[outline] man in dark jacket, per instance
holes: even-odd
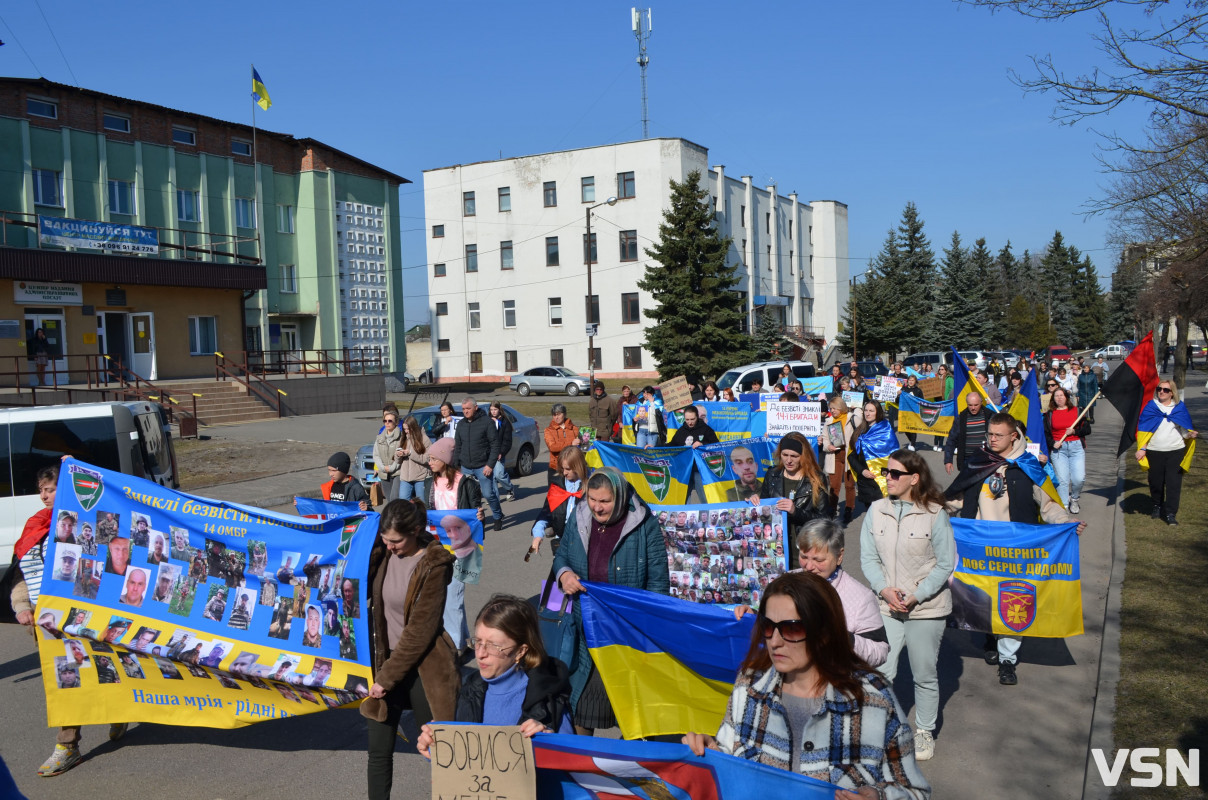
[[[483,494],[492,511],[495,531],[503,530],[503,513],[492,475],[494,466],[501,456],[498,430],[487,414],[480,412],[477,401],[472,397],[467,397],[462,401],[463,419],[456,427],[454,459],[463,474],[472,475],[477,479]]]
[[[589,425],[596,430],[596,438],[601,441],[607,442],[612,440],[614,426],[619,417],[619,407],[615,399],[607,395],[605,386],[602,381],[597,380],[594,385],[593,394],[588,403],[589,409]]]
[[[967,409],[961,412],[955,421],[944,446],[944,459],[945,469],[948,474],[952,474],[954,457],[958,470],[963,469],[968,455],[981,449],[985,442],[989,415],[983,406],[981,394],[971,390],[966,397]]]

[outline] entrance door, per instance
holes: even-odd
[[[300,370],[300,362],[302,355],[300,349],[298,329],[296,325],[288,325],[282,324],[280,330],[281,334],[280,349],[285,352],[284,361],[287,366],[288,371],[295,372]]]
[[[45,372],[45,385],[56,384],[56,372],[58,385],[68,383],[65,341],[64,314],[58,309],[49,309],[45,312],[35,311],[27,312],[25,316],[25,330],[27,346],[27,356],[31,361],[30,370],[36,380],[36,367],[34,366],[33,343],[37,329],[41,328],[46,336],[49,348],[49,360]]]
[[[153,314],[149,312],[130,313],[130,339],[132,352],[131,367],[134,373],[148,380],[157,380],[157,369],[153,318]]]

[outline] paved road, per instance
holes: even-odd
[[[1086,634],[1066,640],[1028,640],[1021,650],[1018,687],[1000,687],[995,669],[983,663],[979,637],[949,630],[940,652],[942,705],[936,758],[923,767],[938,797],[1080,797],[1098,668],[1110,558],[1119,418],[1105,407],[1089,443],[1088,477],[1082,505],[1089,528],[1082,540],[1082,593]],[[0,754],[13,770],[20,788],[31,798],[55,798],[80,795],[109,796],[130,792],[133,775],[141,793],[209,798],[302,798],[359,795],[364,785],[364,727],[357,712],[339,711],[264,723],[235,731],[139,724],[117,745],[107,742],[103,726],[85,728],[83,749],[91,758],[83,766],[55,779],[38,779],[33,773],[52,748],[53,735],[46,727],[40,676],[28,635],[12,626],[0,626],[0,703],[4,707],[5,733],[0,738]],[[490,534],[482,583],[467,589],[467,610],[472,617],[494,591],[532,596],[551,565],[548,554],[524,564],[529,529],[544,494],[544,474],[517,481],[518,500],[505,506],[507,529]],[[375,412],[298,418],[213,429],[213,436],[255,442],[288,439],[329,443],[351,452],[377,429]],[[302,471],[207,490],[208,495],[242,501],[277,497],[315,486],[326,477],[321,466],[296,465]],[[402,742],[396,762],[395,798],[429,798],[428,767],[409,746]],[[848,527],[846,566],[859,577],[859,518]],[[914,701],[906,664],[896,686],[907,707]],[[939,453],[928,453],[926,458],[943,476]]]

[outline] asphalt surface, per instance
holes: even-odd
[[[1116,516],[1118,416],[1105,404],[1088,446],[1087,481],[1081,504],[1088,529],[1081,541],[1082,594],[1085,634],[1063,640],[1027,639],[1020,652],[1019,685],[1007,688],[998,684],[996,669],[982,662],[981,635],[948,630],[940,650],[941,708],[935,758],[922,766],[938,797],[1081,797],[1092,728],[1110,731],[1110,702],[1096,704],[1105,618],[1115,618],[1106,611]],[[51,779],[37,778],[36,769],[52,750],[55,734],[47,728],[40,674],[30,635],[15,626],[0,626],[0,702],[5,710],[0,752],[22,791],[30,798],[125,795],[134,787],[141,794],[203,798],[311,798],[360,795],[365,785],[365,727],[357,711],[339,710],[227,730],[136,724],[120,743],[109,743],[104,726],[85,727],[82,748],[89,760],[68,773]],[[517,501],[505,504],[506,528],[500,533],[488,532],[482,583],[467,588],[466,607],[470,618],[495,591],[532,597],[550,568],[551,556],[545,551],[528,563],[523,561],[533,520],[543,499],[546,479],[543,473],[516,480]],[[210,429],[211,436],[253,442],[291,440],[328,443],[352,453],[376,433],[378,414],[365,412],[297,418]],[[289,510],[288,498],[326,480],[324,465],[298,465],[278,476],[211,487],[207,495],[251,504],[270,499],[277,510]],[[411,800],[430,797],[428,765],[400,738],[395,764],[395,797]],[[845,567],[859,578],[859,517],[848,526]],[[913,707],[913,690],[905,658],[895,686],[905,707]],[[1204,390],[1196,389],[1187,400],[1203,419]],[[939,452],[924,455],[946,484]]]

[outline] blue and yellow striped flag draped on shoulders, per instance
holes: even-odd
[[[975,391],[982,396],[984,406],[995,412],[999,410],[997,406],[991,402],[989,397],[983,386],[972,377],[962,356],[956,351],[955,347],[950,347],[953,357],[953,365],[954,389],[953,398],[956,402],[956,414],[958,415],[967,408],[966,397],[969,391]]]
[[[252,66],[252,93],[256,102],[262,109],[267,110],[271,107],[272,103],[268,92],[256,69]]]
[[[1188,430],[1195,430],[1187,407],[1181,400],[1170,411],[1168,415],[1163,412],[1156,400],[1152,400],[1142,409],[1137,426],[1136,438],[1138,450],[1144,449],[1162,422],[1168,419],[1171,423]],[[1184,439],[1186,447],[1185,455],[1180,463],[1180,467],[1184,472],[1189,470],[1196,446],[1196,438]],[[1147,457],[1139,462],[1143,469],[1148,470],[1149,466]]]
[[[899,445],[896,433],[886,419],[874,424],[853,442],[853,451],[863,458],[881,491],[882,497],[887,496],[887,478],[881,475],[881,469],[886,467],[890,455],[898,449]],[[854,479],[861,477],[851,469]]]
[[[1042,454],[1048,455],[1049,449],[1045,432],[1036,376],[1037,370],[1029,370],[1028,376],[1017,395],[1006,411],[1013,417],[1025,426],[1025,435],[1029,441],[1038,443]]]

